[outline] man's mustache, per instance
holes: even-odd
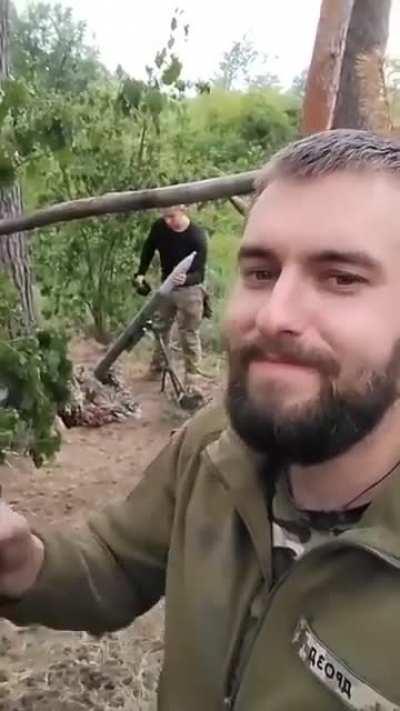
[[[304,348],[296,343],[280,340],[282,341],[271,341],[261,344],[256,342],[245,344],[237,348],[233,347],[229,348],[231,360],[242,368],[247,369],[250,363],[256,361],[275,361],[292,364],[317,370],[323,375],[331,377],[337,377],[340,371],[340,364],[334,359],[326,354],[319,351]]]

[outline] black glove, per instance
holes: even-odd
[[[143,275],[135,275],[134,279],[133,280],[133,285],[137,293],[142,296],[147,296],[151,291],[151,287],[147,281],[145,279]]]

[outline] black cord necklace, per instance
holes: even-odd
[[[348,509],[363,496],[372,490],[391,475],[400,464],[400,459],[391,467],[391,469],[376,481],[368,486],[364,489],[358,494],[352,498],[343,506],[343,511]]]
[[[347,511],[352,508],[354,508],[353,505],[363,496],[371,491],[386,479],[390,477],[398,466],[400,465],[400,459],[390,468],[391,469],[387,472],[376,481],[369,485],[365,488],[359,493],[341,506],[339,510],[326,512],[327,513],[338,514],[338,513]],[[289,467],[286,468],[285,476],[290,494],[293,499],[294,505],[296,506],[294,498],[291,480],[289,472]]]

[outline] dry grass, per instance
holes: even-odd
[[[156,694],[163,653],[163,609],[161,604],[128,629],[113,634],[109,634],[98,640],[83,633],[52,633],[40,628],[17,630],[6,622],[0,625],[0,711],[82,711],[89,708],[95,711],[110,711],[116,709],[134,711],[156,711]]]

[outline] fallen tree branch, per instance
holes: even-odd
[[[54,224],[104,215],[166,207],[178,204],[188,204],[252,193],[257,171],[251,171],[233,175],[159,188],[115,193],[109,193],[99,197],[93,197],[60,203],[24,216],[0,221],[0,235],[29,230]]]

